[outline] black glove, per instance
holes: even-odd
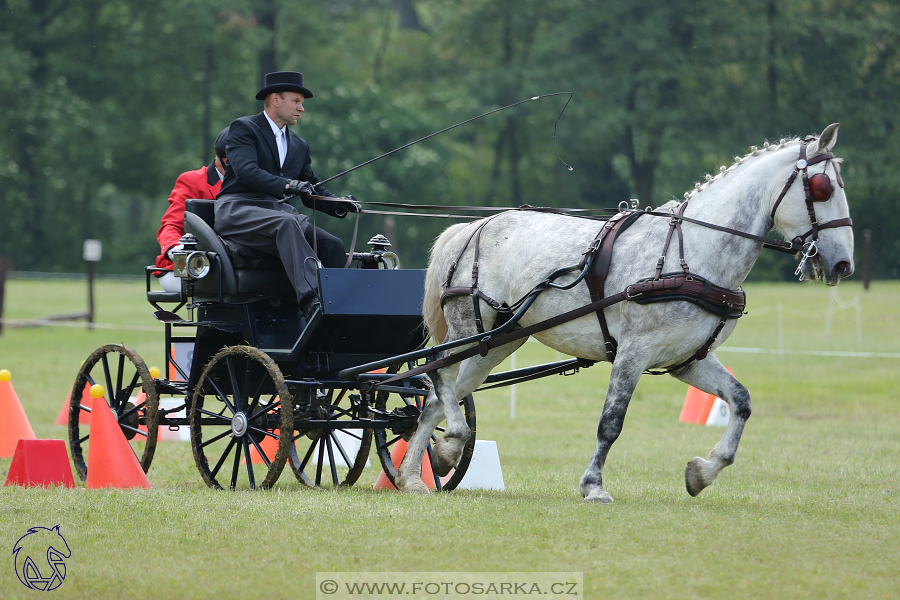
[[[313,185],[306,181],[288,180],[287,183],[286,194],[303,195],[313,195],[315,192]]]
[[[342,208],[348,213],[360,213],[362,209],[360,203],[351,195],[349,195],[344,198],[353,202],[351,203],[342,203]]]

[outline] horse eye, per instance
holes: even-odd
[[[812,196],[814,201],[821,202],[829,200],[833,193],[833,188],[831,180],[828,176],[823,173],[819,173],[810,178],[809,183]]]

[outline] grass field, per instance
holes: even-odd
[[[479,438],[498,441],[506,492],[463,491],[420,497],[371,490],[379,469],[376,456],[356,487],[330,492],[303,489],[286,469],[274,491],[230,493],[210,491],[201,481],[187,443],[160,443],[149,475],[152,491],[0,488],[0,562],[0,598],[35,597],[16,578],[10,550],[29,527],[59,525],[72,551],[64,584],[52,593],[60,598],[314,598],[316,571],[583,571],[586,598],[900,598],[900,283],[876,282],[867,293],[857,283],[841,284],[826,338],[829,289],[797,284],[747,285],[749,311],[718,355],[750,390],[754,409],[734,465],[697,498],[689,498],[682,483],[685,463],[695,455],[707,456],[723,430],[678,422],[686,386],[669,377],[644,376],[634,396],[624,430],[608,459],[604,483],[617,502],[611,505],[583,504],[576,487],[591,452],[610,367],[600,364],[571,377],[552,377],[518,386],[516,419],[511,421],[508,388],[476,395]],[[6,368],[39,438],[65,438],[65,428],[52,425],[81,361],[98,345],[122,342],[137,351],[150,366],[163,364],[162,327],[154,324],[140,284],[103,281],[98,284],[97,327],[89,332],[84,326],[6,329],[0,337],[0,368]],[[5,318],[24,319],[84,309],[84,283],[13,280],[7,284]],[[556,360],[553,351],[529,342],[517,356],[518,367]],[[810,355],[807,351],[852,352],[861,356]],[[0,459],[0,476],[5,480],[11,459]],[[749,347],[784,351],[780,353],[748,353]]]

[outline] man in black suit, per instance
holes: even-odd
[[[294,125],[303,111],[303,100],[314,96],[303,84],[303,74],[295,72],[278,72],[265,75],[265,85],[256,95],[257,100],[265,100],[265,110],[257,115],[238,118],[231,124],[226,148],[228,157],[223,184],[215,205],[215,229],[222,237],[279,256],[296,291],[299,304],[308,318],[317,303],[314,287],[316,280],[315,272],[320,260],[325,267],[343,267],[346,262],[345,246],[340,239],[311,224],[307,216],[301,214],[285,200],[286,195],[299,195],[305,206],[342,219],[348,212],[358,212],[359,205],[349,201],[313,199],[311,195],[337,198],[321,185],[311,166],[309,144],[288,129],[288,125]],[[314,230],[317,253],[313,251]]]

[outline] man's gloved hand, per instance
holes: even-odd
[[[169,259],[170,260],[174,260],[173,254],[177,251],[181,250],[185,247],[183,245],[179,243],[174,246],[166,251],[166,254]]]
[[[343,207],[346,212],[351,213],[360,213],[362,209],[360,203],[351,195],[344,197],[348,200],[352,201],[352,203],[343,203]]]
[[[302,195],[314,195],[315,191],[312,184],[306,181],[288,180],[287,186],[285,190],[287,194]]]

